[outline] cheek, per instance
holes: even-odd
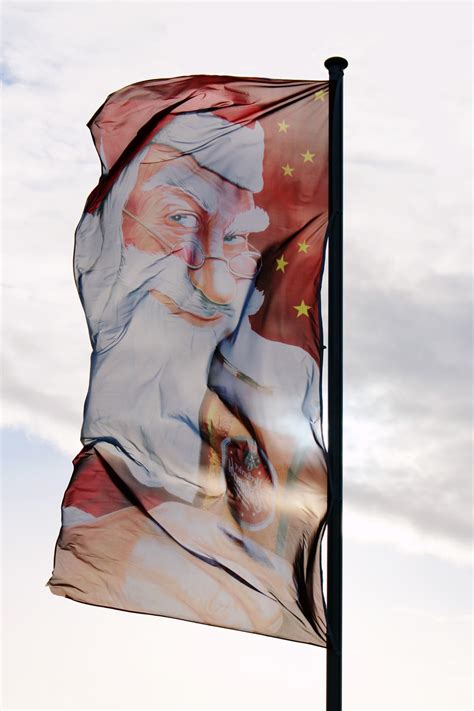
[[[160,248],[156,240],[133,219],[123,214],[122,217],[122,226],[123,240],[126,247],[133,246],[140,250],[152,253],[160,251]],[[146,217],[143,216],[143,208],[146,207],[146,202],[141,191],[134,190],[130,195],[124,206],[124,208],[132,214],[138,216],[146,223]]]
[[[140,240],[140,233],[137,228],[138,226],[130,220],[124,216],[122,219],[122,230],[124,245],[127,247],[134,246],[140,249],[144,249],[144,246],[139,246]]]
[[[162,253],[162,247],[151,235],[138,224],[130,218],[124,216],[122,220],[122,232],[124,245],[127,247],[133,246],[139,250],[154,254],[155,253]]]
[[[152,194],[149,192],[144,192],[136,188],[130,195],[125,206],[126,209],[133,214],[138,216],[145,222],[151,217],[153,208],[156,203],[152,198]]]

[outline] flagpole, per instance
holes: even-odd
[[[343,382],[343,227],[342,223],[343,173],[343,73],[348,64],[346,58],[332,57],[323,62],[329,73],[329,217],[332,223],[328,240],[328,451],[329,477],[329,509],[327,525],[327,612],[328,636],[326,662],[326,711],[342,711],[342,504]]]

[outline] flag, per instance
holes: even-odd
[[[88,123],[101,163],[101,179],[88,198],[75,235],[74,271],[92,345],[90,376],[81,435],[82,449],[73,461],[73,472],[62,502],[62,523],[54,554],[54,568],[48,584],[52,593],[90,604],[181,619],[326,647],[326,621],[320,555],[327,510],[327,459],[321,429],[321,333],[320,294],[328,220],[328,81],[316,81],[198,75],[139,82],[111,94]]]

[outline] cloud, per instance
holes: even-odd
[[[345,88],[345,449],[347,504],[358,513],[357,526],[365,514],[394,522],[386,536],[397,546],[397,532],[410,528],[410,537],[431,552],[465,550],[470,520],[470,405],[472,331],[469,317],[471,306],[470,167],[465,143],[470,112],[465,76],[451,68],[469,63],[470,47],[459,32],[447,63],[438,46],[447,36],[423,31],[424,54],[430,57],[430,71],[414,77],[419,63],[419,34],[426,21],[426,8],[370,5],[374,25],[404,37],[402,54],[390,44],[382,64],[374,63],[381,39],[369,33],[362,43],[352,30],[359,25],[360,2],[334,9],[340,39],[350,60]],[[4,11],[3,120],[3,225],[4,229],[3,318],[5,357],[4,424],[20,426],[53,442],[71,457],[77,452],[83,402],[87,390],[90,347],[85,321],[74,286],[72,268],[73,235],[87,196],[99,179],[100,165],[85,124],[109,94],[124,85],[156,76],[174,76],[215,71],[218,56],[220,73],[285,77],[325,75],[321,60],[333,53],[330,34],[322,32],[312,65],[304,52],[268,53],[259,36],[269,10],[265,3],[212,5],[212,24],[203,5],[133,3],[93,3],[10,4]],[[286,4],[273,4],[275,47],[287,44]],[[451,22],[453,8],[430,4],[431,26],[442,28]],[[245,52],[228,50],[228,26],[245,33]],[[297,6],[301,18],[316,23],[319,3]]]
[[[347,285],[345,366],[347,439],[345,452],[346,472],[346,492],[349,502],[359,509],[397,517],[411,523],[419,532],[456,541],[464,548],[469,547],[472,530],[471,487],[472,363],[471,356],[472,334],[472,295],[469,275],[460,268],[458,274],[440,274],[425,266],[425,274],[413,287],[389,286],[372,277],[365,279],[363,266],[360,281],[350,280]]]

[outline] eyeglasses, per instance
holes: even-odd
[[[229,271],[236,277],[241,278],[251,279],[259,272],[261,265],[261,253],[247,242],[246,249],[228,258],[205,254],[201,246],[197,241],[188,239],[177,242],[173,245],[169,243],[166,239],[156,233],[153,229],[127,210],[123,208],[122,212],[134,220],[146,230],[159,242],[161,247],[166,251],[166,256],[173,254],[177,254],[186,264],[191,269],[200,269],[204,264],[207,259],[212,259],[225,262]]]

